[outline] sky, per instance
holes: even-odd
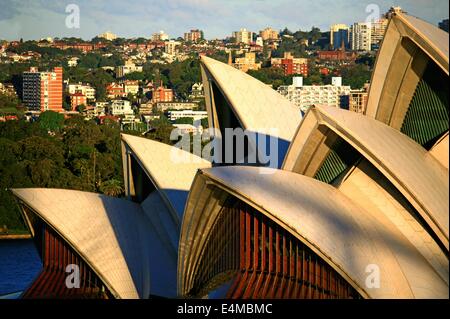
[[[87,40],[106,31],[111,31],[121,37],[150,37],[152,33],[164,30],[172,38],[176,38],[191,29],[202,29],[207,39],[231,37],[231,32],[244,28],[256,32],[269,26],[277,30],[287,27],[292,31],[303,30],[310,30],[312,26],[318,27],[323,31],[328,30],[330,25],[336,23],[350,24],[365,21],[371,12],[376,15],[376,11],[365,12],[367,8],[379,8],[379,13],[384,13],[392,6],[399,6],[410,14],[418,17],[435,25],[444,18],[448,18],[449,4],[448,0],[301,0],[61,0],[57,1],[47,0],[0,0],[0,39],[15,40],[22,38],[26,40],[48,37],[79,37]],[[79,7],[79,28],[68,28],[65,20],[74,21],[71,16],[67,18],[73,11],[66,13],[66,7],[72,3]]]

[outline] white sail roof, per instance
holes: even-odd
[[[138,204],[128,201],[97,194],[73,190],[53,189],[13,189],[12,192],[60,235],[86,262],[97,274],[116,297],[121,298],[147,298],[149,293],[149,282],[148,253],[153,246],[152,239],[148,232],[150,224]]]

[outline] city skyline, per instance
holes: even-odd
[[[329,30],[330,25],[334,23],[351,24],[355,22],[365,21],[370,12],[365,12],[368,5],[377,5],[382,15],[392,6],[400,6],[411,15],[418,16],[435,25],[443,19],[448,17],[448,2],[440,0],[427,2],[399,0],[394,2],[388,0],[363,2],[338,0],[331,4],[322,0],[309,3],[305,1],[283,0],[220,1],[216,0],[182,0],[152,1],[138,0],[131,5],[115,0],[109,1],[97,0],[93,1],[81,0],[77,1],[69,0],[51,4],[41,0],[33,1],[0,0],[2,10],[0,14],[0,39],[9,40],[23,39],[28,40],[36,40],[47,37],[79,37],[87,40],[108,30],[124,38],[142,37],[149,38],[152,33],[164,30],[172,38],[182,37],[184,32],[196,28],[204,30],[206,39],[223,38],[230,36],[232,32],[243,28],[256,32],[270,26],[276,30],[288,28],[292,31],[303,30],[310,30],[312,26],[318,27],[323,31]],[[67,14],[66,7],[70,4],[76,4],[80,9],[80,28],[68,29],[65,24]]]

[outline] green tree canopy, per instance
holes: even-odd
[[[0,93],[0,113],[2,108],[16,108],[18,105],[19,107],[20,102],[16,95],[12,95]]]
[[[291,84],[292,76],[284,76],[284,72],[281,68],[273,67],[268,68],[263,68],[259,70],[248,70],[248,74],[265,83],[271,85],[275,90],[281,85],[286,85]]]
[[[341,69],[341,74],[343,81],[343,85],[350,85],[354,89],[358,89],[363,87],[366,82],[370,81],[371,72],[368,66],[360,64],[356,64]]]
[[[125,75],[125,79],[130,80],[136,80],[141,81],[145,79],[145,74],[142,72],[133,72]]]
[[[112,196],[117,197],[124,193],[124,189],[122,183],[122,182],[116,179],[111,179],[104,182],[100,185],[100,191],[104,194],[108,196]]]
[[[64,122],[64,115],[61,114],[53,111],[45,111],[40,114],[39,118],[39,122],[42,128],[49,131],[56,132],[60,130],[63,126]]]
[[[192,126],[193,122],[193,118],[191,117],[184,117],[180,118],[176,120],[175,119],[175,124],[191,124]]]

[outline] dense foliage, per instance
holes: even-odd
[[[80,117],[75,117],[68,119],[61,123],[59,118],[51,114],[45,115],[38,121],[33,123],[22,121],[11,121],[0,123],[0,227],[6,226],[11,230],[24,229],[16,203],[8,189],[22,187],[33,187],[62,188],[104,193],[111,196],[119,196],[123,194],[123,184],[120,145],[119,126],[115,123],[99,125],[92,121],[86,121]],[[56,131],[48,132],[49,128],[55,128]]]
[[[371,71],[367,65],[360,64],[357,64],[341,69],[341,75],[343,79],[343,85],[349,85],[353,88],[362,88],[366,82],[369,82],[371,75]]]
[[[17,108],[20,104],[20,102],[16,95],[4,94],[0,93],[0,115],[5,114],[14,113],[18,113]]]
[[[284,76],[284,72],[281,68],[271,67],[269,68],[264,68],[257,70],[248,70],[248,74],[263,82],[267,84],[272,85],[272,88],[277,89],[281,85],[290,85],[292,82],[292,76]]]

